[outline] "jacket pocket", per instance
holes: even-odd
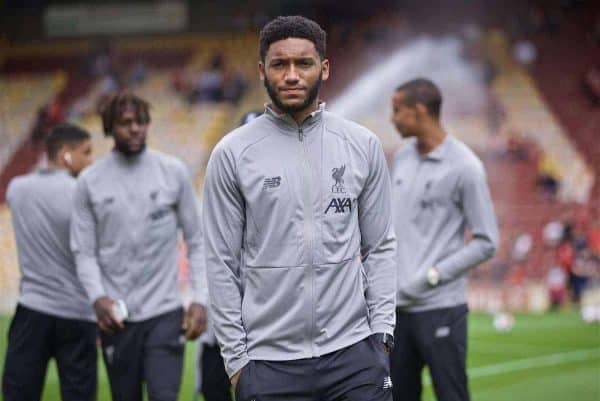
[[[316,326],[319,337],[319,346],[329,343],[333,340],[345,338],[349,335],[353,335],[363,330],[370,331],[368,321],[368,309],[365,298],[362,266],[358,257],[335,264],[320,265],[315,267],[315,313],[317,317]]]
[[[310,296],[311,286],[309,271],[310,267],[301,266],[297,267],[247,267],[245,269],[245,285],[242,306],[242,318],[247,334],[247,345],[249,355],[259,359],[267,357],[269,353],[275,352],[279,354],[285,353],[296,354],[304,351],[302,344],[306,343],[311,331],[312,301]]]

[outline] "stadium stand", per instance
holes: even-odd
[[[33,75],[25,74],[14,76],[4,76],[0,77],[0,113],[3,117],[0,127],[0,171],[4,168],[12,155],[21,144],[27,140],[39,110],[47,104],[64,88],[66,80],[65,74],[58,72],[53,74]]]

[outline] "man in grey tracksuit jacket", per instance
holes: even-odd
[[[467,344],[467,302],[466,289],[467,273],[474,267],[492,257],[497,247],[498,229],[483,164],[471,149],[444,130],[440,121],[441,93],[434,83],[425,79],[416,79],[403,84],[394,92],[392,121],[407,142],[396,154],[392,175],[395,226],[398,231],[402,230],[403,238],[398,247],[398,276],[404,279],[398,282],[396,344],[391,360],[392,376],[395,385],[394,396],[395,401],[421,401],[423,367],[428,366],[436,396],[439,401],[469,401],[469,396],[466,371]],[[471,241],[464,241],[467,227],[471,234]]]
[[[55,360],[58,372],[61,401],[90,401],[96,399],[97,371],[96,327],[93,310],[86,298],[85,290],[77,278],[74,258],[69,248],[69,227],[77,176],[92,160],[92,144],[90,134],[77,126],[64,124],[55,127],[46,139],[47,167],[11,180],[7,192],[7,202],[10,207],[21,273],[19,298],[15,313],[11,320],[2,376],[2,394],[0,398],[6,401],[40,400],[42,394],[48,365],[51,358]]]
[[[178,397],[182,374],[185,338],[194,339],[203,332],[205,321],[204,305],[207,297],[202,249],[202,235],[194,191],[186,166],[175,157],[146,148],[145,141],[150,122],[149,103],[130,92],[121,92],[111,98],[102,114],[105,133],[113,138],[116,148],[81,174],[74,195],[70,242],[77,268],[77,275],[95,309],[100,330],[104,359],[114,400],[142,401],[144,383],[149,401],[175,401]],[[192,302],[184,313],[178,291],[178,236],[180,229],[187,246],[191,282]],[[124,323],[113,312],[116,299],[123,301],[129,313]]]
[[[395,236],[391,225],[390,186],[384,155],[379,140],[367,129],[326,112],[323,104],[299,126],[287,115],[279,115],[267,106],[265,114],[226,136],[213,151],[206,174],[204,198],[204,219],[207,266],[216,333],[221,343],[227,371],[231,377],[251,360],[284,361],[319,357],[355,344],[375,333],[393,333],[395,300]],[[244,266],[244,277],[240,273],[240,266]]]
[[[382,148],[376,136],[365,128],[330,114],[318,100],[319,87],[329,76],[329,63],[325,56],[326,34],[317,23],[301,16],[277,17],[264,26],[259,37],[260,77],[272,101],[263,115],[230,133],[215,147],[207,167],[204,190],[205,253],[213,322],[228,374],[235,389],[237,401],[258,400],[285,400],[308,401],[351,400],[392,401],[387,352],[393,347],[396,243],[391,221],[391,187]]]

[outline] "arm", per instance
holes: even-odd
[[[123,324],[114,317],[113,310],[113,301],[106,294],[102,284],[100,268],[97,261],[96,222],[87,186],[83,179],[79,179],[75,188],[70,226],[70,246],[75,260],[77,276],[87,293],[88,297],[93,305],[97,316],[98,324],[101,330],[110,332],[114,329],[122,328]]]
[[[367,277],[368,283],[366,294],[366,300],[369,311],[371,328],[374,333],[384,333],[393,334],[395,324],[396,286],[396,258],[397,248],[395,234],[392,226],[391,205],[391,185],[383,151],[379,141],[373,137],[370,144],[369,153],[369,173],[365,186],[358,199],[358,213],[361,236],[361,251],[364,269]]]
[[[243,197],[237,183],[235,161],[230,153],[224,148],[217,146],[213,152],[209,161],[205,177],[203,203],[204,201],[203,218],[205,234],[205,252],[211,307],[211,317],[214,321],[215,333],[220,345],[227,373],[231,377],[249,362],[246,347],[246,332],[242,322],[241,305],[242,307],[240,268],[243,234],[245,226],[245,209]]]
[[[203,250],[203,238],[195,195],[188,172],[185,166],[181,165],[178,172],[178,176],[180,183],[180,192],[176,209],[178,221],[183,233],[183,237],[187,246],[187,254],[189,263],[190,271],[192,295],[192,303],[186,312],[184,319],[183,327],[186,331],[186,338],[190,340],[197,338],[206,328],[206,312],[205,307],[208,301],[208,294],[206,274]]]
[[[75,193],[73,199],[73,208],[70,225],[70,246],[74,256],[76,264],[76,272],[79,280],[82,284],[87,293],[92,304],[99,298],[105,295],[105,291],[102,284],[100,268],[97,261],[97,253],[96,230],[97,223],[93,211],[88,189],[86,183],[83,179],[79,179],[75,188]]]
[[[478,165],[476,169],[463,170],[461,177],[461,189],[462,209],[468,226],[472,233],[472,240],[461,249],[437,263],[436,267],[440,274],[441,283],[457,278],[473,267],[492,257],[498,246],[499,237],[497,223],[483,165]]]

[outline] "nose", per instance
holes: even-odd
[[[130,130],[137,133],[138,132],[140,128],[140,124],[139,124],[135,121],[133,121],[130,126]]]
[[[285,81],[288,83],[292,82],[296,82],[299,80],[299,76],[295,67],[292,63],[288,69],[287,69],[285,77]]]

